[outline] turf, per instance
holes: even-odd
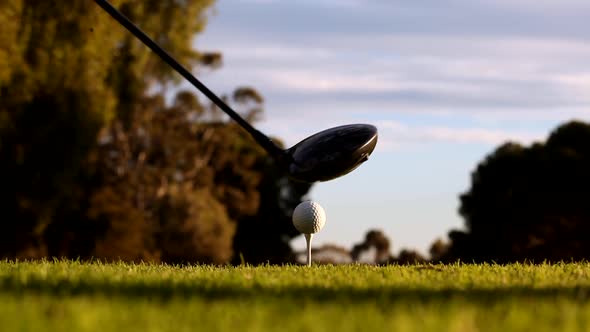
[[[377,267],[364,265],[326,266],[290,266],[230,267],[84,263],[67,261],[45,262],[0,262],[0,328],[4,331],[335,331],[590,331],[590,264],[522,265],[430,265]]]

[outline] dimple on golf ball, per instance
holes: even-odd
[[[296,229],[300,232],[304,234],[311,234],[319,232],[325,224],[326,216],[324,209],[316,202],[312,201],[304,201],[297,206],[294,211],[292,217],[293,223]]]

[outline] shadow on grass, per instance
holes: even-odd
[[[297,301],[303,301],[308,300],[329,302],[334,301],[379,301],[386,302],[409,301],[446,301],[453,298],[476,302],[489,302],[504,301],[508,298],[538,299],[564,298],[584,302],[590,299],[590,287],[556,287],[540,288],[517,286],[510,286],[498,288],[491,288],[487,287],[463,289],[458,288],[436,289],[421,289],[398,287],[368,287],[364,289],[349,287],[332,288],[308,287],[232,286],[220,286],[202,285],[196,282],[176,283],[170,284],[165,282],[151,283],[127,281],[107,282],[87,281],[81,280],[75,281],[64,279],[60,280],[30,279],[25,282],[10,276],[0,277],[0,294],[44,294],[58,296],[93,295],[117,297],[130,297],[158,299],[164,300],[176,298],[230,299],[285,299]]]

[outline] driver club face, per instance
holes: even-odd
[[[286,151],[291,158],[288,167],[289,176],[296,180],[310,183],[318,181],[327,181],[344,175],[354,170],[369,157],[377,143],[378,134],[376,126],[365,124],[352,124],[331,128],[320,132],[305,139]]]

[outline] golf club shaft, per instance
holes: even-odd
[[[256,141],[261,146],[275,158],[283,154],[283,150],[279,148],[271,141],[269,137],[257,130],[253,127],[195,77],[184,67],[180,64],[154,41],[149,37],[146,34],[106,0],[94,0],[98,5],[123,26],[144,44],[147,46],[163,60],[206,96],[210,100],[248,132]]]

